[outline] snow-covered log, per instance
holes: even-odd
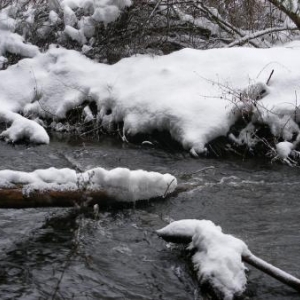
[[[76,173],[76,171],[68,168],[62,169],[50,168],[48,169],[42,169],[31,172],[23,172],[8,170],[4,170],[0,171],[0,208],[7,208],[33,207],[48,206],[69,206],[85,204],[105,204],[113,202],[131,202],[160,197],[164,197],[175,190],[177,183],[176,178],[169,174],[162,174],[155,172],[149,172],[142,170],[136,170],[132,171],[125,168],[118,168],[110,170],[106,170],[102,168],[95,168],[82,173]]]
[[[199,279],[201,283],[208,281],[213,287],[222,294],[223,299],[233,299],[235,295],[241,294],[244,290],[246,285],[245,269],[243,262],[247,263],[300,292],[300,280],[297,278],[268,263],[251,253],[246,244],[242,241],[230,235],[222,233],[222,228],[207,220],[201,220],[187,219],[173,222],[165,227],[157,231],[158,235],[168,242],[183,243],[190,243],[188,249],[197,249],[193,257],[193,262],[197,271]]]

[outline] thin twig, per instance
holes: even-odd
[[[268,85],[274,72],[274,69],[273,69],[270,74],[267,81],[266,80],[266,85]]]
[[[201,169],[194,172],[190,173],[190,175],[198,174],[198,173],[206,171],[206,170],[215,169],[215,167],[213,166],[208,166],[210,167],[205,167]]]
[[[170,183],[169,183],[163,196],[163,198],[165,198],[167,194],[172,183],[174,182],[175,178],[173,178]]]

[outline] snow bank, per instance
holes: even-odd
[[[294,123],[285,121],[295,115],[295,93],[298,89],[298,80],[300,76],[300,62],[297,58],[300,53],[299,42],[286,47],[267,49],[256,49],[240,48],[208,50],[204,51],[185,49],[162,57],[136,56],[125,59],[112,66],[98,64],[71,50],[53,48],[44,54],[40,54],[32,59],[25,59],[0,74],[1,104],[16,112],[20,111],[31,117],[45,117],[49,111],[48,118],[65,119],[67,111],[81,104],[85,100],[96,103],[98,108],[97,118],[103,127],[109,131],[114,123],[124,122],[124,134],[150,133],[156,129],[169,131],[174,139],[180,142],[184,148],[196,155],[206,151],[206,144],[215,138],[227,134],[243,109],[253,112],[253,122],[267,123],[272,129],[273,134],[288,141],[295,135],[299,134],[298,119]],[[257,81],[260,88],[274,68],[275,71],[265,96],[254,105],[250,98],[254,89],[246,89]],[[38,91],[39,101],[35,101],[36,95],[35,90]],[[236,95],[245,95],[241,101]],[[22,92],[17,90],[22,85]],[[279,130],[283,125],[285,130]]]
[[[10,188],[22,185],[24,193],[29,193],[34,190],[44,191],[51,190],[67,191],[72,190],[79,190],[83,189],[93,191],[104,190],[110,196],[121,201],[130,201],[143,200],[158,197],[162,197],[174,191],[177,185],[177,181],[175,177],[169,174],[162,174],[155,172],[149,172],[142,170],[136,170],[132,171],[125,168],[118,168],[110,170],[106,170],[102,168],[97,168],[81,173],[77,173],[73,170],[67,168],[63,169],[50,168],[37,170],[28,173],[10,170],[0,170],[0,188]]]
[[[196,156],[207,151],[206,145],[215,138],[228,135],[235,144],[247,144],[251,149],[258,141],[255,137],[256,128],[254,124],[267,124],[275,138],[294,143],[295,150],[300,139],[299,131],[300,114],[295,112],[297,106],[295,94],[299,88],[298,81],[300,74],[300,42],[295,42],[284,47],[268,49],[252,49],[244,48],[216,49],[203,51],[186,49],[165,56],[153,57],[140,55],[124,59],[114,65],[97,64],[75,51],[53,47],[45,53],[36,55],[33,59],[26,59],[0,73],[1,104],[7,111],[20,112],[31,119],[48,117],[58,121],[65,119],[68,111],[85,102],[95,102],[98,110],[97,115],[89,116],[90,120],[97,120],[104,129],[110,131],[116,123],[124,123],[123,137],[140,133],[150,133],[154,130],[165,130],[186,149]],[[236,136],[230,132],[230,128],[245,111],[252,116],[249,124]],[[73,38],[79,40],[86,38],[80,30],[69,25],[65,28]],[[65,11],[70,12],[71,4],[82,5],[80,1],[67,1],[64,5]],[[265,83],[273,69],[274,73],[267,87]],[[84,109],[85,114],[89,109],[88,104]]]
[[[228,300],[233,299],[235,295],[240,295],[245,289],[247,281],[245,274],[246,269],[242,261],[242,255],[247,255],[249,252],[248,248],[244,242],[230,235],[223,233],[220,226],[216,226],[213,222],[205,220],[182,220],[176,221],[157,231],[158,235],[164,238],[189,237],[193,239],[188,248],[191,249],[196,249],[196,253],[194,254],[192,259],[199,279],[201,283],[209,282],[213,288],[222,293],[222,298]]]

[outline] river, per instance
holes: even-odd
[[[164,200],[138,203],[130,207],[102,209],[98,217],[93,214],[92,209],[65,208],[13,209],[0,210],[0,299],[88,299],[141,300],[145,299],[186,300],[212,299],[208,292],[199,286],[190,258],[190,254],[184,247],[168,244],[156,236],[155,230],[165,226],[169,221],[187,218],[208,219],[221,226],[224,231],[244,240],[254,254],[300,278],[298,263],[300,248],[300,203],[299,198],[300,184],[299,169],[253,159],[193,159],[186,152],[165,150],[121,143],[115,139],[107,137],[98,141],[61,137],[53,138],[49,145],[35,147],[20,145],[13,146],[0,142],[0,157],[1,169],[32,171],[37,168],[64,167],[86,169],[98,166],[112,169],[117,166],[171,173],[178,178],[179,185],[191,186],[187,191]],[[259,271],[249,267],[247,291],[240,299],[271,300],[299,299],[299,294]]]

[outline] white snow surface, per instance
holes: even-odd
[[[24,57],[33,57],[39,53],[39,50],[37,46],[29,44],[25,44],[23,38],[19,35],[6,30],[0,30],[0,55],[4,55],[7,52],[20,55]]]
[[[27,140],[33,143],[40,144],[49,144],[49,137],[45,129],[41,126],[34,120],[30,120],[18,114],[13,112],[0,109],[0,120],[6,122],[7,124],[11,124],[9,128],[1,132],[0,137],[4,139],[8,142],[12,142],[12,143],[16,142],[20,140]]]
[[[84,100],[95,101],[98,107],[97,119],[101,121],[104,128],[109,129],[113,123],[124,122],[124,135],[142,133],[149,133],[155,129],[169,131],[174,139],[178,141],[193,154],[206,152],[205,145],[216,137],[226,135],[242,109],[246,108],[253,111],[256,121],[268,123],[274,134],[282,135],[285,140],[289,141],[295,133],[299,135],[299,127],[293,120],[296,104],[295,91],[299,90],[300,66],[300,42],[295,42],[284,47],[265,49],[235,48],[225,49],[199,50],[185,49],[168,55],[156,57],[139,55],[124,59],[112,66],[93,62],[76,51],[53,47],[44,54],[39,54],[32,59],[23,59],[17,64],[0,73],[1,106],[7,110],[23,113],[30,118],[49,116],[59,120],[66,116],[67,111],[82,103]],[[261,87],[273,69],[275,70],[265,97],[257,102],[255,107],[248,98],[241,101],[236,96],[244,93],[247,87],[256,83]],[[284,130],[279,129],[284,125]]]
[[[164,238],[168,237],[183,238],[187,240],[192,240],[192,238],[196,232],[196,228],[199,226],[213,226],[214,224],[212,221],[208,220],[186,219],[182,220],[180,220],[171,222],[171,223],[163,228],[156,231],[158,235]]]
[[[201,283],[208,281],[212,286],[222,294],[222,298],[226,300],[232,300],[236,295],[240,295],[245,289],[247,281],[245,273],[246,268],[242,261],[242,255],[247,255],[249,252],[247,245],[242,241],[230,235],[223,233],[221,227],[208,220],[198,220],[188,219],[173,222],[165,227],[157,231],[158,235],[162,237],[168,237],[173,236],[174,238],[183,237],[189,237],[193,239],[188,248],[197,250],[192,259],[199,279]]]
[[[158,197],[162,197],[174,191],[177,185],[177,181],[175,177],[169,174],[162,174],[155,172],[149,172],[142,170],[130,170],[126,168],[116,168],[111,170],[107,170],[99,167],[87,171],[82,173],[77,173],[73,170],[68,168],[58,169],[52,167],[48,169],[41,169],[30,172],[23,172],[11,170],[0,170],[0,188],[10,188],[16,185],[22,185],[25,193],[35,190],[45,191],[48,190],[77,190],[83,188],[90,190],[102,190],[106,191],[108,195],[113,197],[121,201],[130,201],[143,200]]]

